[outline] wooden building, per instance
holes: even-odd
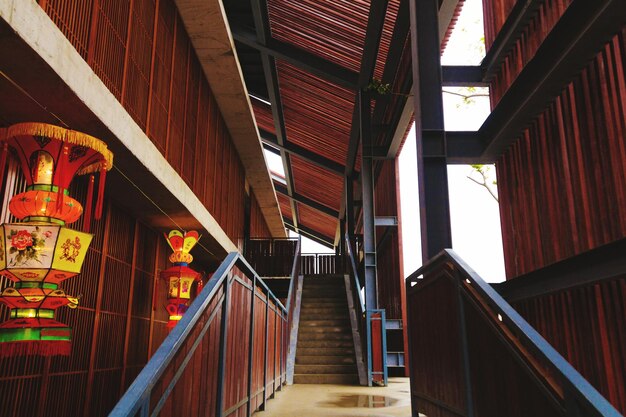
[[[249,0],[0,0],[0,129],[24,122],[49,123],[88,134],[105,142],[116,157],[107,182],[103,217],[92,225],[93,240],[80,275],[63,284],[66,292],[81,296],[76,310],[60,309],[56,318],[73,328],[70,356],[11,355],[0,359],[0,416],[101,416],[113,410],[171,415],[251,415],[292,377],[292,333],[301,314],[296,293],[300,273],[345,275],[353,328],[365,339],[362,356],[355,338],[356,362],[372,360],[365,383],[386,381],[387,372],[410,376],[413,412],[431,416],[612,415],[626,412],[626,257],[626,8],[620,0],[483,0],[487,55],[479,67],[441,67],[440,55],[462,8],[464,0]],[[494,288],[484,283],[451,252],[451,239],[447,182],[447,164],[496,163],[507,281]],[[207,277],[206,288],[171,333],[165,308],[168,289],[158,275],[169,266],[165,230],[198,230],[203,236],[194,251],[194,268]],[[405,140],[417,140],[421,229],[424,267],[404,281],[397,159]],[[489,86],[492,113],[477,132],[446,132],[443,119],[441,86]],[[284,248],[270,240],[286,238],[286,228],[336,249],[336,255],[307,263],[290,241]],[[10,197],[27,189],[16,155],[9,154],[2,189],[1,221],[15,221],[8,209]],[[292,278],[288,285],[262,283],[255,269],[279,267]],[[89,181],[81,177],[74,181],[69,193],[86,205]],[[268,172],[264,149],[280,156],[285,175]],[[0,289],[13,286],[9,278],[0,275]],[[9,319],[9,309],[0,304],[0,320]],[[417,138],[406,137],[414,120]]]

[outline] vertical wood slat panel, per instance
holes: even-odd
[[[165,154],[167,143],[167,128],[169,117],[170,82],[172,62],[172,48],[174,40],[175,9],[172,3],[167,1],[160,1],[159,3],[156,26],[157,30],[155,34],[156,42],[154,50],[153,70],[153,79],[151,87],[151,96],[149,125],[148,136],[162,153]]]
[[[243,198],[245,179],[244,170],[191,44],[173,0],[95,0],[80,2],[65,0],[51,0],[42,3],[42,7],[92,67],[96,73],[162,153],[214,216],[234,243],[243,237]]]
[[[97,23],[93,57],[90,61],[95,73],[99,76],[110,91],[120,100],[124,73],[124,65],[129,14],[130,14],[130,5],[129,0],[109,0],[96,2]]]
[[[497,163],[506,272],[509,278],[522,274],[613,241],[626,237],[626,145],[623,139],[626,135],[626,29],[613,38],[589,65],[533,123]]]
[[[154,31],[155,5],[153,1],[139,0],[133,0],[133,7],[131,24],[127,48],[128,58],[125,73],[126,84],[123,99],[125,107],[136,122],[143,130],[147,130],[147,120],[152,53],[152,48],[154,37]]]
[[[263,216],[257,199],[252,189],[250,192],[250,203],[251,207],[250,214],[250,238],[271,238],[271,234],[268,227],[264,217]]]
[[[514,303],[516,310],[553,346],[603,395],[622,413],[626,412],[626,278],[622,276],[593,285],[563,291],[533,299],[525,300]]]
[[[492,107],[494,107],[524,67],[533,57],[538,48],[570,4],[572,0],[544,0],[537,12],[531,19],[520,35],[505,59],[500,70],[490,84],[490,91]],[[516,2],[512,0],[483,0],[483,9],[485,13],[485,45],[489,48],[503,25]]]

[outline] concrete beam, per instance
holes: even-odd
[[[234,41],[226,18],[226,14],[221,0],[175,0],[178,9],[188,34],[213,92],[234,144],[239,154],[245,169],[247,179],[252,187],[271,233],[275,237],[286,237],[285,231],[276,195],[274,191],[254,117],[251,103],[247,92],[239,62],[234,50]]]

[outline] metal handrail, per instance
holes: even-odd
[[[349,237],[346,233],[345,238],[347,253],[350,260],[350,264],[352,268],[354,276],[355,284],[358,296],[362,314],[366,313],[365,303],[362,292],[362,286],[361,286],[357,268]]]
[[[182,319],[172,330],[111,412],[108,416],[134,416],[141,408],[149,405],[151,391],[163,375],[172,361],[184,345],[188,337],[199,321],[233,268],[237,266],[242,269],[242,272],[247,273],[265,290],[267,294],[284,315],[288,314],[287,310],[248,263],[239,252],[230,252],[217,269],[211,279],[192,303]],[[148,411],[144,408],[143,412],[147,415]]]
[[[298,242],[296,246],[296,250],[294,255],[294,259],[291,271],[291,275],[286,308],[289,313],[291,310],[292,297],[293,293],[294,283],[295,279],[297,279],[296,275],[299,268],[300,257],[301,243],[301,239],[302,238],[298,237]]]
[[[407,289],[421,281],[420,277],[436,271],[444,263],[451,263],[460,273],[458,277],[462,282],[461,287],[468,293],[471,286],[473,293],[481,297],[480,301],[489,306],[498,317],[517,337],[527,348],[531,349],[538,359],[543,362],[562,384],[568,415],[576,415],[612,417],[618,417],[622,415],[561,355],[508,303],[487,283],[474,271],[451,249],[445,249],[436,256],[427,264],[423,266],[407,278]],[[576,403],[582,405],[584,410],[577,409],[573,410],[568,407],[576,407]]]

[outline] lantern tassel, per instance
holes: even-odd
[[[98,197],[96,205],[95,214],[95,219],[98,220],[101,218],[103,210],[104,201],[104,195],[106,176],[107,171],[105,166],[103,166],[100,171],[99,184]]]
[[[64,189],[61,185],[65,169],[66,162],[68,158],[69,147],[63,146],[62,152],[60,154],[58,163],[55,171],[55,175],[58,184],[56,209],[57,213],[61,213],[63,209],[64,201]]]
[[[89,233],[90,231],[91,219],[93,206],[93,202],[94,186],[95,180],[94,175],[90,175],[88,181],[88,187],[86,199],[86,205],[84,213],[83,230],[84,232]]]
[[[51,356],[60,355],[65,356],[69,356],[71,352],[71,342],[67,341],[19,341],[15,342],[8,342],[0,343],[0,358],[30,355]]]
[[[0,152],[0,185],[3,183],[4,179],[8,149],[8,145],[5,141],[2,145],[2,149]]]

